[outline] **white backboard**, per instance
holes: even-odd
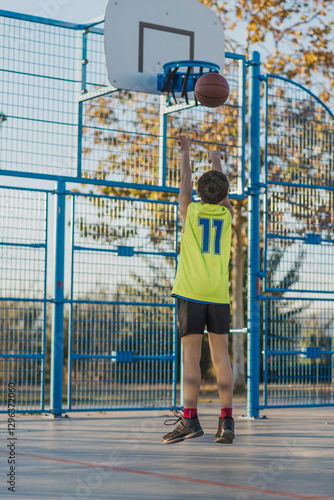
[[[224,70],[224,32],[222,24],[213,11],[197,0],[110,0],[106,8],[105,23],[105,52],[106,62],[109,79],[112,85],[120,89],[160,94],[157,88],[157,73],[163,73],[163,65],[168,62],[182,60],[198,60],[211,62],[219,65],[221,75]]]

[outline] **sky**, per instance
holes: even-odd
[[[0,0],[0,9],[5,10],[58,20],[79,23],[84,23],[104,14],[108,0],[94,0],[94,2],[83,0],[11,0]],[[55,184],[53,181],[48,182],[43,180],[32,180],[31,185],[38,188],[46,188],[53,189]],[[21,179],[15,178],[15,186],[23,186],[27,187],[30,183],[25,179]],[[1,185],[12,185],[12,178],[5,178],[1,176]],[[52,259],[53,249],[53,245],[51,241],[49,243],[50,259]],[[53,201],[51,196],[50,200],[51,204],[50,208],[53,212]],[[49,233],[51,236],[54,228],[51,227]],[[67,262],[67,269],[70,264]]]
[[[58,20],[76,23],[85,23],[100,16],[104,15],[105,10],[108,0],[94,0],[94,2],[83,0],[11,0],[0,0],[0,9],[6,10]],[[31,182],[35,187],[54,188],[54,182],[39,181],[35,180]],[[6,179],[2,178],[0,183],[8,185],[12,184],[12,178]],[[27,180],[23,179],[21,184],[27,186]],[[16,185],[21,185],[20,180],[16,179]]]
[[[104,14],[107,3],[107,0],[96,0],[92,1],[84,0],[13,0],[10,1],[6,0],[0,0],[0,9],[53,19],[77,23],[84,23]]]

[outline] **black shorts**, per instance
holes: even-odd
[[[177,297],[177,315],[179,326],[179,333],[181,338],[184,336],[191,334],[203,334],[206,326],[208,332],[219,334],[229,334],[230,330],[230,304],[217,304],[196,302]]]

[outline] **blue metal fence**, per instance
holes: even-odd
[[[60,176],[76,176],[76,150],[75,145],[77,138],[76,115],[77,56],[76,51],[76,31],[61,25],[57,26],[33,21],[32,17],[13,14],[0,11],[0,35],[1,65],[0,78],[1,92],[0,109],[7,119],[1,126],[1,169],[4,174],[20,174],[29,177],[44,177],[56,179]]]
[[[305,299],[302,296],[298,299],[281,298],[268,300],[266,304],[266,329],[264,360],[264,382],[265,386],[264,403],[265,407],[276,406],[297,406],[334,405],[334,364],[333,301]]]
[[[136,200],[130,198],[83,195],[74,195],[73,200],[72,233],[71,323],[69,342],[69,410],[94,409],[159,408],[173,407],[177,405],[176,384],[177,345],[176,341],[175,302],[170,295],[176,266],[177,250],[177,203]]]
[[[316,96],[302,86],[284,78],[268,75],[266,82],[266,194],[265,198],[264,301],[264,406],[289,406],[334,405],[333,383],[334,377],[334,183],[334,115]]]
[[[224,144],[226,152],[226,166],[230,178],[231,190],[235,197],[243,196],[245,152],[245,57],[227,53],[226,74],[230,84],[230,97],[227,105],[214,110],[197,106],[166,107],[166,97],[130,92],[116,91],[108,81],[104,56],[103,20],[96,26],[71,24],[26,16],[0,10],[0,43],[3,65],[0,72],[1,94],[0,107],[7,120],[1,130],[2,163],[1,168],[3,174],[10,175],[23,174],[28,177],[77,182],[115,187],[177,192],[179,179],[175,144],[171,138],[182,131],[191,133],[193,159],[197,173],[203,170],[208,148]]]
[[[260,75],[261,71],[260,54],[254,50],[250,63],[251,67],[250,94],[249,105],[250,124],[249,128],[250,158],[250,176],[248,188],[248,239],[249,243],[248,256],[248,275],[247,312],[248,316],[247,333],[247,389],[248,393],[247,406],[247,412],[248,416],[257,418],[259,414],[260,350],[260,305],[258,297],[260,289],[260,212],[260,111],[260,90],[261,84]]]
[[[0,280],[0,381],[1,385],[0,398],[0,411],[7,411],[8,383],[16,382],[16,407],[18,411],[44,411],[45,378],[47,297],[46,286],[46,276],[48,249],[47,243],[48,193],[44,191],[31,191],[20,189],[0,187],[0,261],[1,265]]]
[[[167,106],[165,97],[118,91],[108,81],[104,60],[103,19],[92,24],[80,25],[0,11],[0,46],[2,57],[0,72],[0,145],[1,149],[0,172],[8,185],[23,185],[27,188],[19,191],[3,189],[15,198],[20,191],[20,226],[13,237],[16,221],[1,232],[2,269],[1,280],[1,382],[4,388],[8,381],[17,381],[23,400],[17,411],[36,410],[60,414],[66,410],[176,407],[176,333],[175,302],[169,297],[176,264],[178,218],[174,200],[178,190],[179,174],[177,147],[172,137],[182,132],[191,136],[193,165],[196,177],[207,168],[207,149],[225,147],[225,161],[231,183],[232,197],[243,197],[245,176],[245,57],[227,53],[226,73],[230,84],[230,97],[227,105],[216,110],[184,105]],[[33,209],[25,210],[25,196],[36,200]],[[10,206],[5,203],[2,215],[4,221],[9,220]],[[42,189],[37,190],[34,179],[38,179]],[[50,181],[57,181],[56,188],[50,188]]]
[[[79,98],[83,128],[80,140],[82,148],[79,152],[79,162],[82,176],[89,182],[97,182],[118,187],[143,188],[147,190],[177,192],[179,183],[178,152],[173,138],[181,133],[186,133],[191,138],[195,178],[207,167],[207,148],[217,148],[224,144],[226,155],[225,162],[231,185],[231,191],[234,198],[243,197],[245,154],[245,57],[228,54],[226,67],[231,89],[229,104],[219,109],[211,109],[200,106],[188,106],[184,104],[168,106],[164,96],[150,95],[131,92],[116,92],[110,87],[105,87],[97,82],[90,87],[86,84]],[[99,68],[97,75],[103,74],[102,81],[106,79],[104,62],[97,59],[93,64]],[[88,46],[94,42],[88,41]]]
[[[183,132],[190,136],[195,179],[207,168],[207,148],[223,148],[225,168],[231,181],[232,199],[245,197],[246,60],[242,55],[226,54],[226,76],[231,87],[228,104],[215,110],[182,104],[168,106],[164,97],[117,91],[108,82],[104,61],[103,20],[84,26],[0,11],[0,46],[2,57],[0,72],[0,172],[6,181],[1,189],[2,212],[0,241],[1,267],[0,320],[1,331],[0,376],[4,395],[7,383],[14,379],[19,386],[19,411],[49,411],[58,414],[66,410],[150,408],[176,407],[176,336],[175,305],[169,295],[175,270],[177,247],[177,217],[175,201],[179,182],[177,150],[173,137]],[[333,114],[310,91],[284,78],[260,75],[260,59],[255,52],[251,61],[250,138],[249,224],[248,415],[257,416],[261,407],[271,406],[333,404],[333,259]],[[264,305],[264,400],[259,399],[260,298]],[[260,81],[266,79],[266,144],[260,141]],[[260,270],[261,189],[265,189],[264,212],[264,266]],[[265,146],[266,178],[260,179],[260,156]],[[37,190],[33,178],[46,184]],[[260,290],[260,277],[265,277],[262,296]],[[44,388],[50,383],[50,403]],[[50,181],[57,181],[57,189],[50,189]],[[21,183],[25,188],[9,187]],[[50,359],[50,374],[45,369]]]

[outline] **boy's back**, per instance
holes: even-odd
[[[224,304],[229,304],[228,268],[231,243],[231,213],[226,207],[220,205],[196,203],[191,202],[188,207],[187,217],[181,241],[181,249],[177,273],[172,293],[173,295],[197,301]]]

